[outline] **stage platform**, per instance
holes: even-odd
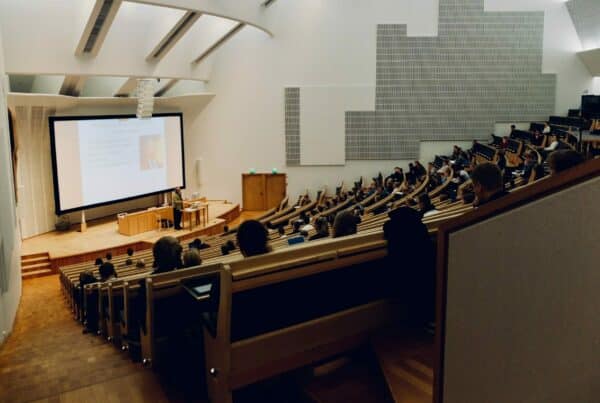
[[[79,225],[74,225],[70,231],[64,232],[54,231],[24,240],[22,244],[21,256],[48,253],[52,261],[63,261],[71,257],[84,256],[88,254],[104,252],[108,250],[115,249],[113,254],[120,253],[122,249],[131,246],[136,250],[147,248],[162,236],[171,235],[183,241],[189,239],[220,233],[223,231],[223,227],[239,217],[240,213],[239,205],[220,201],[209,201],[209,219],[207,224],[202,226],[195,226],[191,231],[187,228],[188,224],[187,219],[184,225],[184,229],[177,231],[172,228],[152,231],[132,236],[123,235],[118,232],[116,216],[99,220],[89,221],[85,232],[79,232]]]

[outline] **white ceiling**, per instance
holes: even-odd
[[[80,96],[113,96],[129,77],[148,77],[177,80],[168,93],[190,86],[196,90],[203,86],[198,83],[210,80],[213,59],[218,53],[218,47],[198,64],[192,62],[216,44],[240,22],[251,24],[241,30],[260,28],[269,34],[267,20],[268,8],[261,6],[262,0],[168,0],[156,1],[128,0],[122,2],[96,56],[85,55],[76,56],[75,51],[82,38],[88,21],[96,21],[91,16],[97,1],[101,4],[102,0],[1,0],[0,5],[0,27],[4,41],[6,70],[11,76],[13,90],[21,91],[58,93],[65,78],[80,77],[82,86]],[[203,12],[191,27],[159,61],[145,61],[148,55],[174,27],[189,10]]]

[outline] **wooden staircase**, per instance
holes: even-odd
[[[22,278],[23,280],[45,276],[49,275],[54,274],[51,264],[49,253],[45,252],[44,253],[40,253],[25,255],[21,256]]]
[[[389,329],[377,335],[372,341],[372,347],[375,353],[393,399],[397,403],[431,403],[433,399],[433,387],[434,375],[433,371],[434,355],[434,347],[433,336],[411,334],[395,329]]]

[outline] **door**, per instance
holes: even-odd
[[[260,174],[243,174],[242,178],[243,204],[243,209],[247,211],[261,211],[265,210],[265,187],[264,176]]]
[[[275,207],[278,207],[280,203],[286,195],[286,191],[287,183],[285,174],[276,174],[272,175],[266,175],[266,202],[265,211]]]

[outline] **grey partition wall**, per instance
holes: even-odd
[[[407,25],[387,24],[377,26],[376,93],[375,111],[346,111],[346,160],[367,160],[414,159],[419,157],[419,142],[426,140],[469,140],[487,138],[497,122],[546,120],[555,111],[556,75],[542,73],[544,12],[484,12],[484,0],[439,0],[439,29],[437,37],[407,37]],[[294,92],[286,92],[286,118],[294,119],[287,113],[287,106],[298,95]],[[286,123],[286,139],[293,140],[291,133],[301,136],[301,131],[289,131]],[[294,161],[293,147],[288,147],[288,162]]]
[[[451,233],[448,237],[447,274],[445,325],[440,330],[444,335],[443,352],[442,401],[446,403],[523,402],[563,403],[568,402],[598,402],[600,398],[600,249],[600,176]]]

